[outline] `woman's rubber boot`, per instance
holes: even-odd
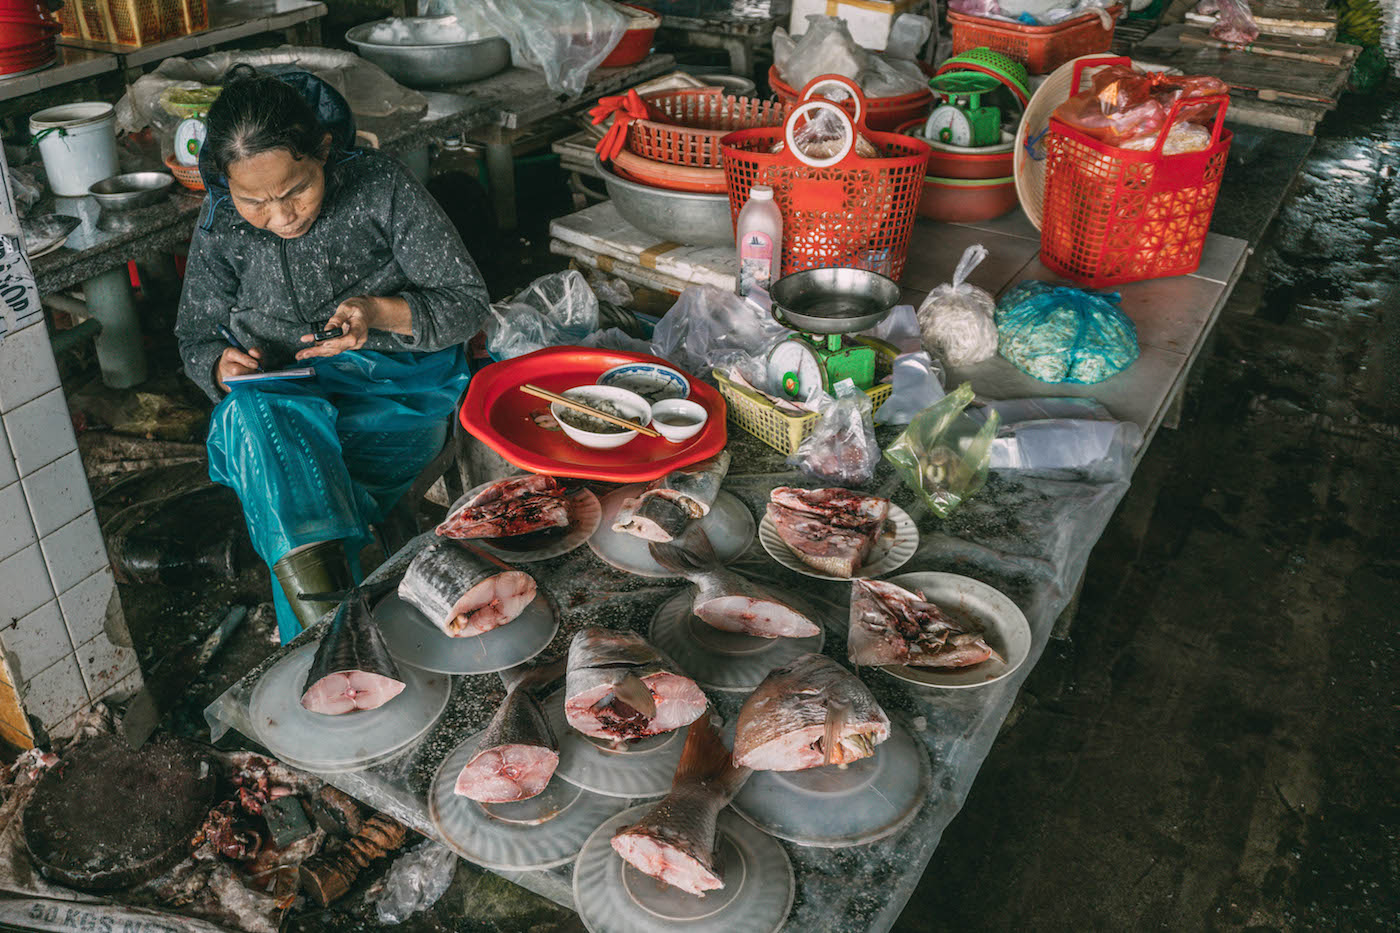
[[[275,577],[302,629],[310,627],[339,605],[335,600],[302,600],[300,594],[327,594],[344,592],[354,584],[342,541],[334,540],[303,545],[287,553],[273,567]]]

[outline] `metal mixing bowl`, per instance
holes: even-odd
[[[735,244],[728,194],[704,194],[668,190],[638,183],[622,178],[609,170],[595,156],[595,168],[603,179],[613,204],[624,219],[636,227],[663,240],[691,246],[731,246]]]
[[[505,69],[510,64],[510,45],[503,37],[493,37],[457,42],[422,44],[387,44],[369,41],[369,33],[379,23],[371,21],[352,28],[345,35],[346,40],[356,46],[359,55],[380,67],[398,82],[411,88],[432,88],[472,82],[491,76]],[[404,17],[405,21],[411,23],[435,19],[431,17]]]
[[[878,324],[900,300],[900,289],[894,281],[878,273],[854,268],[825,267],[800,271],[781,278],[772,285],[773,315],[779,322],[802,332],[819,334],[860,332]]]
[[[112,176],[94,184],[89,189],[89,194],[96,199],[104,211],[125,211],[158,203],[166,197],[174,181],[171,175],[160,172],[138,172]]]

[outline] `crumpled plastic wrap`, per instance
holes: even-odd
[[[434,840],[426,840],[415,848],[399,856],[391,866],[376,904],[376,912],[379,922],[386,924],[399,924],[413,914],[431,907],[442,897],[454,878],[458,860],[456,853]]]
[[[1120,297],[1117,293],[1093,292],[1031,280],[1020,283],[1003,296],[996,313],[1001,355],[1031,376],[1044,382],[1096,384],[1127,368],[1139,355],[1136,326],[1118,307]]]
[[[956,269],[951,283],[938,286],[929,293],[917,312],[924,347],[930,353],[939,355],[947,366],[961,366],[976,363],[994,356],[998,346],[998,335],[994,319],[995,303],[991,295],[981,288],[968,284],[966,280],[987,255],[986,247],[974,243],[966,249]]]
[[[780,27],[773,32],[772,42],[775,64],[779,73],[790,86],[800,90],[816,77],[833,73],[852,79],[868,97],[886,97],[920,92],[927,89],[927,78],[912,60],[889,61],[862,47],[853,38],[845,21],[835,17],[813,15],[807,17],[808,29],[801,37],[793,38]]]
[[[809,157],[815,159],[828,159],[840,152],[850,134],[846,124],[834,111],[824,108],[815,110],[805,122],[794,130],[793,136],[796,148]],[[880,153],[864,134],[857,133],[853,149],[854,153],[863,158],[880,158]],[[775,153],[780,152],[786,147],[786,141],[779,141],[770,150]],[[848,96],[843,93],[839,97]]]
[[[865,486],[872,481],[880,456],[880,450],[875,438],[871,402],[868,395],[855,387],[851,380],[845,378],[834,387],[835,397],[820,408],[820,419],[811,434],[802,441],[797,450],[788,460],[789,465],[820,481],[850,488]]]
[[[491,317],[486,324],[487,349],[496,360],[510,359],[551,346],[573,344],[597,329],[599,317],[598,300],[582,274],[577,269],[541,276],[508,301],[493,304],[490,308]]]
[[[1258,38],[1260,31],[1247,0],[1203,0],[1196,6],[1196,12],[1205,15],[1218,13],[1218,19],[1209,32],[1212,38],[1232,45],[1247,46]]]
[[[1145,148],[1151,149],[1171,113],[1172,106],[1180,100],[1213,95],[1228,95],[1228,86],[1218,78],[1206,75],[1196,76],[1169,75],[1155,72],[1141,72],[1127,66],[1112,65],[1094,75],[1089,88],[1068,99],[1054,111],[1054,117],[1093,138],[1113,146],[1127,146],[1137,140],[1151,140]],[[1215,118],[1219,103],[1208,102],[1183,106],[1178,112],[1176,124],[1211,124]],[[1174,146],[1190,144],[1190,137],[1179,137]],[[1200,148],[1208,147],[1210,136],[1208,132]]]
[[[910,13],[904,13],[897,16],[892,24],[883,56],[888,60],[916,60],[932,33],[933,23],[928,17]]]
[[[977,493],[987,481],[991,445],[1001,419],[994,410],[981,424],[963,411],[973,401],[974,393],[970,383],[965,383],[915,418],[884,455],[909,487],[920,495],[937,515],[945,519],[966,499]]]
[[[513,64],[542,72],[551,91],[577,96],[583,91],[589,75],[612,51],[629,27],[629,17],[604,0],[450,0],[433,8],[435,12],[455,12],[461,22],[469,24],[481,19],[489,24],[491,31],[506,38],[511,46]]]
[[[918,351],[897,356],[892,365],[892,390],[890,395],[875,414],[876,420],[883,424],[896,425],[907,425],[921,412],[946,395],[942,383],[942,371],[926,352]]]
[[[1069,0],[1062,5],[1034,13],[1016,8],[1021,4],[1011,3],[1012,10],[1005,9],[995,0],[949,0],[949,10],[960,14],[995,19],[1029,25],[1052,25],[1082,16],[1091,11],[1106,10],[1124,0]]]
[[[161,145],[162,157],[171,155],[174,129],[183,118],[160,106],[161,96],[171,88],[195,89],[219,85],[233,64],[245,63],[267,74],[305,70],[326,81],[344,96],[356,118],[357,128],[378,133],[377,127],[399,119],[403,115],[422,115],[428,111],[427,98],[420,92],[403,87],[374,64],[350,52],[322,48],[283,46],[273,49],[215,52],[192,60],[178,57],[165,59],[153,72],[137,79],[116,106],[118,131],[134,134],[151,125]]]

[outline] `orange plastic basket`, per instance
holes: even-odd
[[[1046,179],[1040,260],[1047,268],[1079,284],[1096,287],[1191,273],[1198,269],[1233,135],[1222,127],[1230,98],[1225,94],[1183,99],[1174,104],[1152,151],[1127,150],[1107,145],[1052,117],[1046,141]],[[1194,106],[1218,104],[1210,146],[1201,151],[1171,155],[1161,153],[1168,133],[1183,106]],[[1085,64],[1075,68],[1076,89]]]
[[[671,164],[718,170],[722,162],[720,138],[736,130],[781,125],[791,107],[786,103],[725,95],[721,89],[706,88],[663,91],[643,96],[645,103],[668,121],[636,120],[629,124],[627,148],[639,156]]]
[[[790,112],[782,128],[760,128],[737,131],[723,137],[724,169],[734,223],[755,184],[771,186],[783,217],[782,274],[826,266],[867,268],[897,280],[902,274],[930,152],[928,144],[913,137],[867,130],[865,122],[866,102],[858,88],[846,78],[823,75],[803,89],[803,101]],[[841,150],[826,158],[813,158],[796,149],[793,133],[817,111],[827,111],[839,118],[846,133]],[[856,116],[827,99],[811,99],[817,90],[833,82],[842,86],[850,96]],[[856,133],[865,136],[885,157],[868,159],[855,154]],[[780,152],[771,151],[779,141],[785,144]]]
[[[173,154],[166,157],[164,161],[167,167],[178,182],[188,189],[195,191],[206,191],[198,166],[186,166],[177,162]]]
[[[1098,14],[1092,13],[1050,26],[1035,26],[962,14],[949,10],[946,16],[951,28],[953,54],[957,56],[982,46],[1009,56],[1025,64],[1028,72],[1033,75],[1049,74],[1061,65],[1081,56],[1108,51],[1112,44],[1114,26],[1105,28]],[[1114,21],[1124,12],[1120,4],[1106,10]]]
[[[864,98],[866,106],[866,123],[872,129],[885,132],[894,132],[901,125],[926,114],[931,110],[934,98],[931,90],[926,88],[919,92],[896,96]],[[798,92],[783,81],[775,65],[770,67],[768,78],[773,93],[779,101],[789,104],[796,104],[800,98]],[[843,102],[842,106],[850,109],[849,102]]]

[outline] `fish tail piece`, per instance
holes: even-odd
[[[686,781],[713,782],[731,777],[731,772],[738,770],[732,766],[730,750],[726,747],[721,736],[712,711],[708,711],[692,722],[688,728],[679,764],[675,773],[674,782],[677,786]]]

